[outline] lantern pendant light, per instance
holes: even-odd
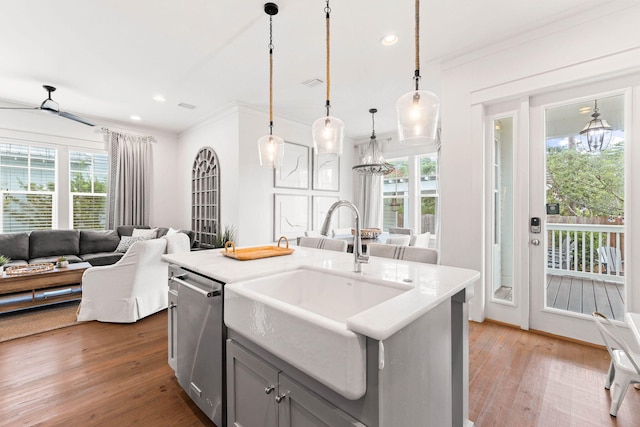
[[[419,89],[420,75],[419,40],[419,24],[420,4],[419,0],[415,0],[415,69],[414,76],[415,90],[408,93],[399,98],[396,104],[398,123],[399,138],[400,142],[409,145],[423,145],[435,142],[437,139],[437,130],[439,115],[439,99],[437,95],[432,92]]]
[[[373,108],[369,110],[372,116],[372,133],[368,144],[360,164],[352,167],[352,170],[364,175],[386,175],[394,171],[395,167],[386,161],[383,157],[381,148],[376,138],[374,116],[378,109]]]
[[[333,154],[340,156],[343,150],[344,128],[343,121],[330,115],[330,14],[331,10],[329,4],[329,0],[326,0],[325,14],[326,18],[326,109],[326,116],[318,119],[312,124],[312,136],[315,154]]]
[[[606,149],[607,148],[612,137],[612,128],[605,119],[599,119],[600,114],[598,107],[597,100],[595,100],[594,112],[591,116],[593,119],[586,124],[580,133],[583,147],[589,152],[596,153]]]
[[[282,165],[284,154],[284,140],[273,134],[273,61],[272,22],[273,16],[278,13],[278,6],[274,3],[265,3],[264,10],[269,16],[269,105],[270,111],[269,134],[260,138],[258,142],[259,148],[259,155],[260,165],[266,167],[278,168]]]

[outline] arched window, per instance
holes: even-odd
[[[219,187],[220,189],[219,165],[217,156],[214,150],[208,147],[200,149],[195,158],[192,170],[192,229],[195,233],[195,239],[199,242],[201,247],[211,248],[215,247],[216,240],[220,231],[219,227],[220,207],[220,198]]]

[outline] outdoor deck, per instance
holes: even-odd
[[[547,274],[547,306],[579,313],[588,314],[598,311],[613,319],[624,321],[624,284],[606,280]]]
[[[555,308],[589,315],[595,311],[598,311],[613,319],[624,321],[624,287],[622,283],[604,280],[576,277],[561,275],[547,274],[547,306]],[[495,291],[495,298],[511,301],[512,295],[512,288],[502,287]]]

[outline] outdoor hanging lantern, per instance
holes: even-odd
[[[260,165],[266,167],[278,168],[282,165],[284,156],[284,140],[277,136],[273,135],[273,61],[272,22],[273,15],[278,14],[278,6],[274,3],[265,3],[264,10],[269,16],[269,107],[270,111],[269,134],[262,137],[258,140],[259,150],[259,155]]]
[[[608,124],[606,120],[598,118],[600,115],[597,102],[595,99],[595,105],[593,114],[591,116],[593,119],[586,124],[580,133],[583,147],[588,152],[596,153],[605,150],[608,146],[612,137],[612,127]]]

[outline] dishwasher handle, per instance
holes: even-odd
[[[221,288],[211,291],[207,291],[200,288],[175,276],[172,276],[169,280],[194,291],[207,298],[217,297],[221,295]]]

